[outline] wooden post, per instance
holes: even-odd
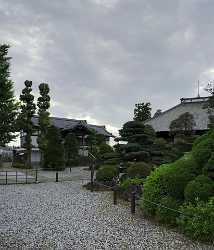
[[[135,210],[136,202],[135,201],[136,197],[135,192],[132,192],[131,195],[131,213],[134,214],[135,214]]]
[[[36,167],[35,178],[35,183],[39,182],[38,181],[38,169]]]
[[[26,185],[27,183],[27,169],[26,171]]]
[[[56,182],[58,182],[58,172],[56,172]]]
[[[117,205],[117,187],[116,185],[113,189],[113,204],[116,205]]]
[[[94,165],[92,162],[91,169],[91,192],[95,191],[94,190]]]
[[[17,183],[17,170],[16,172],[16,185]]]
[[[7,174],[7,170],[6,172],[6,185],[8,181]]]

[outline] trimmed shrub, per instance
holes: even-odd
[[[214,180],[214,154],[213,152],[210,158],[205,166],[203,170],[203,172],[207,175],[212,179]]]
[[[102,182],[111,182],[115,176],[116,177],[118,174],[118,170],[116,166],[112,165],[104,165],[102,166],[97,170],[96,175],[96,180]]]
[[[157,208],[158,207],[153,203],[158,203],[159,203],[161,199],[164,195],[165,191],[162,185],[163,185],[163,177],[170,171],[171,167],[169,164],[164,164],[157,168],[153,171],[152,171],[150,175],[145,179],[143,189],[143,196],[140,201],[140,206],[143,210],[144,214],[150,216],[155,215],[156,210]],[[150,201],[155,202],[150,204]]]
[[[135,177],[140,178],[144,178],[148,176],[151,171],[151,166],[144,162],[140,162],[136,163],[130,166],[127,170],[127,172],[128,176],[133,178]]]
[[[189,182],[186,187],[184,192],[185,200],[188,202],[194,203],[198,200],[204,201],[208,201],[209,198],[213,195],[214,195],[214,184],[212,180],[209,177],[202,175],[197,176],[194,180]]]
[[[209,241],[214,242],[214,197],[213,197],[206,203],[201,201],[194,205],[190,203],[185,205],[181,206],[179,210],[181,213],[179,217],[177,219],[177,223],[180,229],[188,236],[194,239],[204,241]]]
[[[176,219],[179,215],[179,213],[173,210],[178,210],[181,203],[179,202],[175,199],[169,196],[165,196],[161,198],[160,202],[160,206],[158,206],[156,213],[156,218],[160,223],[165,224],[172,226],[175,226],[176,224]],[[168,208],[170,209],[167,209]]]
[[[136,196],[136,198],[139,198],[142,193],[143,180],[138,178],[134,178],[134,179],[129,178],[125,180],[124,180],[120,186],[120,190],[124,199],[129,200],[131,197],[133,191],[135,192]]]
[[[197,162],[200,166],[202,168],[204,167],[210,158],[214,149],[214,142],[213,138],[209,137],[203,137],[206,138],[202,140],[198,143],[194,145],[192,152],[193,156]]]
[[[139,151],[137,152],[133,152],[127,153],[124,157],[125,160],[131,161],[135,160],[137,161],[141,161],[148,162],[150,158],[150,156],[149,152],[143,151]]]

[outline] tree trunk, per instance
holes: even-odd
[[[31,145],[31,135],[27,133],[26,136],[26,154],[27,152],[26,161],[26,167],[31,168],[31,151],[32,153]]]

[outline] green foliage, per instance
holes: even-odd
[[[134,119],[135,121],[139,121],[143,122],[150,118],[151,118],[151,104],[149,103],[137,103],[139,104],[135,104],[134,115]]]
[[[171,134],[175,135],[178,134],[191,135],[193,131],[195,124],[194,117],[191,113],[187,112],[186,112],[182,114],[181,114],[178,118],[172,121],[170,125],[170,130]]]
[[[155,205],[148,202],[144,202],[143,199],[159,203],[163,196],[170,196],[177,200],[183,201],[184,197],[184,190],[188,182],[194,179],[201,171],[197,164],[191,155],[184,157],[173,163],[169,164],[165,164],[156,169],[145,179],[144,186],[143,198],[141,204],[141,205],[146,215],[154,215],[156,211],[157,207]]]
[[[194,144],[192,152],[193,156],[197,162],[201,167],[204,167],[210,158],[214,149],[214,141],[212,137],[211,136],[207,137],[205,135],[202,140],[201,138],[201,141],[195,144]]]
[[[111,153],[114,152],[112,147],[109,145],[105,143],[101,143],[99,147],[99,154],[103,155],[103,154],[107,153]]]
[[[8,45],[0,45],[0,146],[4,146],[11,141],[17,137],[12,133],[16,132],[16,124],[17,110],[18,106],[15,100],[13,90],[13,84],[11,80],[10,79],[10,73],[9,69],[10,65],[10,60],[11,58],[7,56],[9,47]]]
[[[214,197],[207,202],[206,203],[201,201],[194,205],[190,203],[184,205],[180,207],[180,213],[181,213],[177,220],[177,223],[181,230],[188,236],[194,239],[204,241],[209,241],[214,242]]]
[[[112,165],[105,165],[101,166],[97,171],[96,174],[96,180],[102,182],[111,182],[115,176],[116,177],[118,174],[118,170],[116,166]]]
[[[65,156],[66,166],[75,166],[73,165],[78,164],[79,148],[79,144],[77,139],[75,135],[73,134],[69,134],[65,137],[64,148],[65,152]]]
[[[158,205],[157,207],[156,214],[156,218],[160,223],[165,224],[172,226],[175,226],[176,224],[176,219],[179,215],[179,213],[174,210],[178,210],[178,209],[181,204],[180,202],[170,196],[165,196],[160,199],[159,207]]]
[[[149,152],[143,151],[139,151],[137,152],[133,152],[127,153],[124,155],[124,159],[128,161],[135,161],[139,162],[140,161],[149,162],[150,158],[150,156]]]
[[[139,162],[137,163],[136,163],[130,166],[127,170],[127,172],[128,176],[133,178],[135,177],[140,178],[144,178],[148,176],[151,171],[151,166],[148,164],[144,162]]]
[[[20,96],[21,105],[21,109],[18,118],[18,122],[19,130],[25,133],[25,145],[27,153],[27,156],[26,165],[31,166],[31,137],[35,129],[32,120],[36,110],[36,106],[34,103],[34,96],[31,94],[32,90],[32,81],[25,80],[24,85],[25,83],[25,87],[22,91],[22,93]]]
[[[48,128],[47,137],[48,140],[46,153],[45,156],[45,167],[47,168],[59,170],[64,169],[64,146],[63,146],[61,134],[58,128],[52,126]]]
[[[47,132],[48,128],[50,125],[49,117],[49,113],[47,110],[49,109],[50,105],[49,87],[48,84],[44,83],[41,83],[39,86],[40,96],[37,101],[38,111],[39,118],[38,119],[39,131],[40,131],[37,139],[38,145],[39,148],[42,154],[43,155],[44,155],[47,148]]]
[[[214,195],[214,184],[212,180],[208,177],[203,175],[199,175],[193,180],[188,183],[186,187],[184,192],[185,200],[188,202],[194,203],[198,200],[204,201],[208,201],[209,198]]]
[[[213,180],[214,180],[214,154],[213,152],[210,158],[205,166],[203,170],[203,172],[207,175]]]
[[[130,186],[142,186],[143,184],[143,179],[137,178],[127,178],[129,179],[125,179],[120,186],[121,189],[124,190],[128,190]]]

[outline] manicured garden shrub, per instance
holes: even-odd
[[[133,178],[135,177],[140,178],[144,178],[148,176],[151,171],[151,166],[148,164],[144,162],[139,162],[137,163],[136,163],[130,166],[127,170],[127,172],[128,176]]]
[[[189,181],[193,180],[195,177],[201,173],[201,171],[196,162],[191,155],[190,155],[180,159],[175,162],[170,164],[171,168],[169,172],[164,175],[162,181],[162,185],[166,194],[179,200],[183,200],[184,198],[184,190]]]
[[[144,181],[143,191],[143,195],[140,201],[140,206],[143,210],[144,214],[150,216],[155,215],[156,210],[157,206],[154,203],[155,203],[159,203],[161,199],[165,194],[165,192],[163,184],[163,177],[170,171],[171,167],[169,164],[164,164],[157,168],[153,171],[150,174]],[[149,203],[152,202],[155,202],[153,203]]]
[[[214,180],[214,154],[213,152],[210,158],[205,166],[203,170],[203,172],[207,175],[213,180]]]
[[[213,195],[214,195],[214,183],[209,177],[202,175],[200,175],[188,183],[186,187],[184,192],[185,200],[188,202],[194,203],[198,200],[204,201],[208,201],[209,198]]]
[[[176,224],[176,219],[179,215],[179,213],[174,210],[178,210],[181,203],[169,196],[165,196],[163,197],[162,197],[159,204],[161,205],[157,207],[156,216],[156,218],[160,223],[165,224],[172,226],[175,226]],[[167,209],[168,208],[170,209]]]
[[[132,192],[135,192],[136,198],[139,198],[142,193],[143,179],[135,178],[129,178],[125,180],[124,180],[120,186],[120,188],[121,196],[126,200],[130,200],[132,195]]]
[[[200,166],[202,168],[204,167],[210,158],[214,149],[214,142],[213,138],[209,137],[208,138],[204,137],[206,138],[200,141],[200,142],[193,146],[193,148],[192,153],[194,158]]]
[[[100,182],[111,182],[115,176],[116,177],[118,174],[118,168],[116,166],[112,165],[105,165],[103,166],[102,166],[97,170],[96,175],[96,180]]]
[[[137,152],[133,152],[127,153],[124,157],[125,160],[130,161],[141,161],[148,162],[150,158],[150,156],[149,152],[143,151],[139,151]]]
[[[190,203],[182,206],[179,209],[181,213],[179,217],[177,219],[177,223],[180,229],[188,236],[194,239],[204,241],[209,241],[214,242],[214,197],[213,197],[206,203],[201,201],[194,205]]]

